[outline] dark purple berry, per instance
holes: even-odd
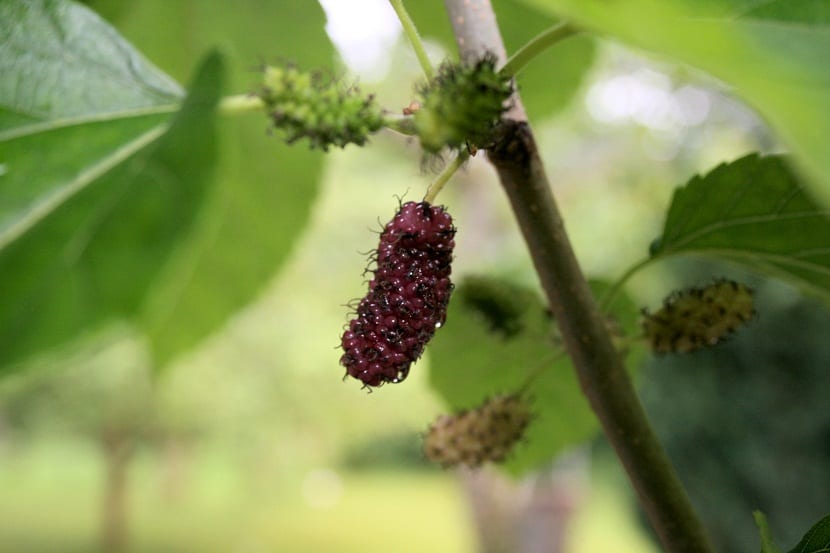
[[[386,226],[381,234],[367,295],[359,302],[356,315],[342,336],[341,343],[344,352],[340,360],[349,375],[358,379],[368,386],[378,386],[388,382],[396,383],[405,380],[412,362],[418,359],[437,328],[444,324],[448,302],[453,287],[450,278],[455,229],[450,215],[441,206],[433,206],[426,202],[406,202]]]

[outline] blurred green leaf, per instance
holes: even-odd
[[[569,39],[540,55],[519,74],[517,81],[526,109],[533,120],[549,117],[565,107],[579,87],[585,74],[592,64],[595,56],[595,41],[586,35]],[[517,0],[494,0],[493,3],[508,54],[512,54],[540,32],[556,24],[559,20],[544,11],[530,7]],[[435,0],[419,0],[406,3],[407,8],[421,33],[426,37],[437,39],[451,52],[457,51],[451,28],[443,2]]]
[[[307,222],[323,168],[323,155],[300,146],[288,147],[266,133],[268,122],[260,113],[221,121],[217,191],[194,233],[169,269],[168,278],[158,283],[141,323],[150,338],[157,365],[161,366],[223,324],[227,317],[255,298],[286,259]],[[174,76],[185,74],[204,50],[219,42],[228,53],[230,89],[237,93],[255,89],[259,75],[258,64],[291,62],[308,69],[332,67],[334,52],[325,30],[325,16],[318,3],[299,0],[275,2],[268,0],[193,2],[170,2],[166,0],[149,0],[135,3],[121,16],[119,29],[140,48]]]
[[[100,122],[93,117],[6,135],[0,143],[0,158],[8,167],[0,182],[6,207],[15,196],[25,199],[4,229],[0,261],[3,297],[0,306],[0,372],[15,361],[65,341],[114,318],[135,316],[140,310],[149,288],[191,228],[209,193],[216,147],[213,116],[220,92],[223,64],[218,53],[206,57],[180,110],[168,123],[162,115],[117,119],[108,113]],[[103,26],[99,19],[86,10],[58,2],[46,4],[58,10],[41,12],[47,23],[60,29],[65,16],[69,26],[83,26],[78,17]],[[18,192],[34,187],[37,193],[30,198]],[[48,72],[40,77],[50,83]],[[52,93],[61,95],[60,85]]]
[[[533,291],[502,280],[489,277],[473,277],[461,282],[450,304],[446,325],[438,332],[429,347],[430,363],[430,383],[453,410],[469,409],[478,405],[486,398],[496,394],[517,392],[525,385],[529,376],[538,373],[528,388],[534,418],[523,441],[505,464],[509,472],[519,475],[544,466],[562,449],[590,438],[598,430],[598,424],[582,393],[570,359],[561,355],[561,345],[557,344],[555,325],[542,302]],[[621,298],[616,304],[615,314],[617,323],[628,334],[636,332],[637,310],[627,299]],[[597,293],[605,289],[605,285],[594,285]]]
[[[750,268],[779,276],[820,294],[830,297],[830,211],[819,206],[811,199],[783,158],[779,156],[760,157],[754,153],[728,164],[722,164],[703,177],[696,176],[674,193],[662,236],[653,244],[651,254],[654,258],[686,253],[710,254],[740,263]]]
[[[768,2],[755,0],[632,0],[625,2],[611,2],[604,0],[522,0],[554,15],[571,18],[581,25],[618,38],[634,46],[669,56],[700,68],[735,87],[736,92],[759,110],[798,156],[798,162],[813,178],[820,199],[830,202],[830,158],[827,154],[827,138],[830,134],[830,77],[826,57],[830,49],[830,18],[825,0],[793,0]]]
[[[4,0],[0,5],[0,83],[0,137],[20,136],[63,127],[83,121],[121,119],[146,113],[176,111],[183,93],[178,84],[151,64],[104,21],[83,6],[60,0]]]
[[[148,62],[99,17],[85,8],[66,2],[8,0],[0,4],[0,95],[0,153],[2,197],[0,204],[0,249],[17,239],[69,196],[155,139],[163,130],[167,114],[178,109],[182,94],[180,86]],[[42,153],[52,149],[59,151],[57,155],[31,155],[34,151]]]
[[[789,553],[826,553],[830,552],[830,514],[817,523],[806,533],[804,537]]]

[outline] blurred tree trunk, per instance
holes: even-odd
[[[129,465],[134,451],[133,446],[133,438],[129,431],[118,428],[110,428],[104,430],[101,435],[101,443],[105,459],[105,485],[103,493],[101,528],[101,537],[102,549],[103,553],[120,553],[126,550],[127,538],[128,511],[127,507],[128,493],[128,475]]]
[[[161,494],[168,502],[174,502],[180,499],[184,495],[189,471],[190,461],[190,450],[188,446],[188,442],[183,438],[171,435],[165,440],[163,450],[163,468],[164,468]]]
[[[520,481],[515,481],[490,468],[459,472],[468,497],[478,538],[480,553],[562,553],[565,549],[570,522],[583,500],[587,481],[588,459],[586,452],[581,450],[560,459],[551,469]]]

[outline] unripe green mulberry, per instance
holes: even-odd
[[[383,112],[376,104],[372,95],[365,95],[355,86],[348,87],[321,73],[308,73],[291,66],[283,68],[268,66],[264,69],[262,87],[258,94],[263,101],[275,127],[285,133],[287,142],[292,143],[305,137],[309,139],[312,148],[319,148],[325,151],[331,146],[343,147],[351,143],[362,145],[367,141],[369,135],[379,130],[384,124]]]
[[[492,133],[505,110],[506,103],[513,91],[510,77],[501,76],[496,69],[496,57],[488,54],[473,64],[445,63],[440,66],[437,75],[417,91],[421,96],[420,107],[414,116],[415,127],[424,150],[436,152],[446,146],[457,148],[467,145],[486,148],[492,139]]]
[[[693,288],[672,294],[664,302],[664,306],[654,314],[650,314],[644,310],[643,331],[654,352],[663,353],[671,352],[686,353],[717,344],[754,316],[752,290],[739,283],[724,279],[702,288]]]
[[[490,398],[479,407],[453,415],[441,415],[431,426],[423,441],[423,449],[427,458],[446,467],[460,465],[476,467],[487,461],[496,462],[503,461],[522,437],[531,420],[530,408],[525,400],[517,395],[502,395]]]

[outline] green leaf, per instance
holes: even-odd
[[[830,552],[830,514],[817,523],[807,532],[803,538],[789,553],[826,553]]]
[[[309,218],[323,168],[323,155],[299,145],[288,147],[266,133],[267,121],[260,113],[221,121],[217,190],[196,229],[156,287],[142,315],[141,326],[148,333],[156,364],[161,367],[220,327],[230,315],[256,298],[287,258]],[[325,32],[325,15],[317,2],[275,2],[271,0],[217,0],[210,2],[171,2],[167,0],[147,0],[132,4],[122,18],[121,32],[174,76],[186,73],[200,53],[217,42],[227,45],[230,87],[235,91],[254,90],[260,73],[254,67],[263,60],[286,60],[308,69],[331,67],[335,54]]]
[[[447,322],[430,344],[430,383],[454,411],[478,406],[485,398],[496,394],[516,392],[525,386],[530,375],[537,374],[528,388],[534,418],[523,441],[508,460],[505,467],[511,473],[519,475],[544,466],[562,449],[590,438],[598,430],[598,424],[582,393],[570,360],[564,357],[556,336],[555,325],[537,294],[530,290],[502,280],[489,277],[473,277],[460,282],[449,308]],[[637,310],[626,298],[616,302],[617,323],[628,333],[636,332]],[[596,291],[600,293],[604,285],[596,285]]]
[[[567,106],[593,62],[595,55],[595,42],[590,36],[586,35],[568,39],[545,52],[527,66],[518,76],[517,82],[524,103],[530,117],[535,120],[551,116]],[[536,35],[557,23],[559,19],[515,0],[494,0],[493,4],[508,54],[512,54]],[[439,1],[418,0],[406,3],[407,8],[421,33],[426,37],[437,39],[451,52],[457,52],[452,32],[443,3]]]
[[[825,0],[779,0],[771,2],[756,0],[631,0],[624,2],[610,2],[606,0],[523,0],[528,4],[556,15],[570,18],[583,26],[615,37],[632,45],[699,67],[734,87],[736,92],[761,112],[795,153],[800,167],[807,171],[820,199],[830,202],[830,158],[827,154],[827,138],[830,134],[830,73],[827,69],[826,55],[830,48],[830,18]]]
[[[4,248],[28,230],[69,196],[157,138],[170,112],[177,110],[183,93],[178,85],[148,62],[99,17],[85,8],[68,2],[10,0],[0,3],[0,95],[0,185],[3,192],[0,203],[0,248]],[[46,152],[53,147],[61,153],[57,155],[31,155],[33,151]]]
[[[7,173],[0,178],[4,208],[12,203],[5,198],[25,198],[17,212],[6,209],[0,251],[0,277],[3,296],[0,306],[0,372],[14,362],[98,327],[118,317],[132,318],[139,313],[150,287],[192,226],[209,193],[216,147],[213,117],[221,86],[223,64],[219,54],[212,54],[203,61],[181,110],[168,122],[160,115],[122,118],[108,115],[100,121],[85,119],[55,126],[49,125],[0,141],[0,157],[7,166]],[[64,12],[43,12],[49,23],[60,27]],[[77,17],[93,17],[86,10],[70,11]],[[48,6],[65,7],[65,3],[55,2]]]
[[[671,202],[662,236],[652,246],[651,256],[656,258],[689,253],[715,255],[788,280],[816,293],[830,296],[830,211],[817,205],[810,197],[782,156],[761,157],[753,154],[727,164],[720,165],[705,176],[692,178],[686,186],[677,190]]]
[[[0,82],[0,137],[19,136],[75,123],[79,120],[111,120],[148,112],[175,111],[183,94],[178,84],[156,68],[117,34],[109,25],[85,7],[59,0],[4,0],[0,5]]]
[[[761,553],[780,553],[780,549],[774,543],[767,519],[763,512],[759,511],[756,511],[752,513],[759,530],[761,542]]]

